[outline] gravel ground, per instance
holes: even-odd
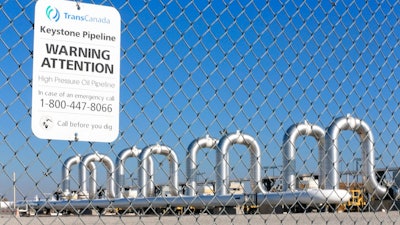
[[[173,216],[164,216],[160,217],[156,216],[124,216],[120,217],[116,216],[55,216],[22,217],[6,216],[0,217],[0,224],[29,224],[33,225],[40,224],[49,224],[53,225],[62,224],[114,224],[195,224],[208,224],[260,224],[283,224],[287,225],[294,224],[365,224],[373,225],[378,224],[400,224],[399,211],[391,211],[389,212],[346,213],[311,213],[289,214],[269,214],[247,215],[209,215],[205,214],[195,215]]]

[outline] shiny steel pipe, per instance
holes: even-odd
[[[307,189],[305,190],[294,191],[274,192],[269,192],[266,194],[257,194],[255,200],[253,196],[252,202],[256,202],[260,207],[265,206],[269,207],[277,205],[289,206],[294,205],[300,203],[306,205],[312,205],[319,206],[322,204],[340,204],[348,202],[350,200],[351,196],[347,190],[337,189],[338,190],[318,189]]]
[[[71,170],[73,166],[79,164],[81,161],[81,157],[80,155],[76,155],[66,159],[62,167],[62,186],[61,188],[64,196],[66,197],[70,195],[71,194],[70,183],[70,176]],[[89,186],[90,190],[95,192],[96,190],[96,167],[94,163],[89,163],[88,167],[90,174],[90,182]]]
[[[206,137],[197,139],[195,140],[189,145],[188,150],[187,163],[186,161],[187,183],[186,183],[188,190],[188,194],[186,194],[190,196],[194,196],[198,193],[196,193],[197,188],[196,177],[196,172],[198,167],[197,160],[197,154],[200,149],[205,148],[215,149],[216,148],[218,143],[218,139],[211,138],[208,134]]]
[[[152,177],[150,179],[146,170],[149,166],[147,165],[149,161],[148,158],[153,154],[160,154],[165,156],[168,158],[170,171],[169,183],[170,191],[171,195],[176,196],[178,195],[178,186],[179,188],[178,179],[178,159],[174,151],[170,148],[166,146],[159,145],[155,145],[149,146],[143,149],[139,156],[139,166],[140,164],[139,173],[139,183],[140,193],[143,197],[147,197],[154,196],[155,191],[154,183]]]
[[[230,147],[234,144],[242,144],[246,146],[250,152],[250,184],[252,193],[265,193],[267,192],[262,182],[261,175],[261,151],[258,144],[254,138],[246,134],[243,134],[238,131],[237,132],[225,136],[219,141],[217,151],[217,157],[216,163],[217,167],[216,176],[216,191],[217,195],[227,195],[229,186],[229,158],[228,151]]]
[[[326,168],[327,176],[326,188],[331,189],[339,189],[340,176],[339,173],[339,158],[338,139],[339,135],[342,130],[351,130],[357,132],[359,135],[361,140],[362,154],[362,170],[364,186],[368,193],[372,194],[378,197],[383,197],[388,192],[387,188],[379,184],[376,177],[374,169],[375,169],[374,142],[372,131],[368,125],[362,120],[347,115],[346,117],[337,118],[327,130],[326,139],[326,148],[328,167]]]
[[[108,183],[107,187],[108,195],[109,198],[114,198],[115,196],[115,182],[114,178],[115,168],[113,161],[107,156],[96,152],[96,153],[85,155],[79,165],[80,171],[79,169],[80,174],[79,178],[81,186],[81,190],[82,194],[86,195],[87,191],[86,177],[88,165],[92,162],[102,162],[105,167],[106,167],[107,171],[107,177]],[[89,198],[92,198],[91,199],[95,197],[93,193],[89,193]]]
[[[236,195],[214,196],[207,195],[195,196],[170,196],[159,198],[161,197],[145,197],[115,199],[111,201],[106,199],[101,199],[87,200],[89,199],[62,201],[41,201],[29,202],[29,207],[37,210],[46,208],[56,210],[71,210],[75,211],[78,209],[87,209],[90,207],[97,209],[103,209],[109,207],[111,203],[114,208],[120,208],[124,209],[133,208],[135,209],[150,208],[183,207],[190,206],[197,208],[211,208],[217,207],[242,205],[248,201],[248,196],[241,194]]]
[[[297,191],[293,192],[289,191],[285,192],[272,192],[246,195],[246,194],[221,195],[181,196],[153,197],[122,198],[113,200],[101,199],[87,200],[89,199],[54,201],[40,201],[28,202],[30,208],[41,210],[45,208],[56,210],[71,210],[75,211],[79,209],[87,209],[92,206],[95,209],[104,209],[110,206],[111,203],[114,208],[128,209],[129,208],[139,209],[156,208],[179,207],[184,207],[207,208],[211,209],[215,207],[231,207],[247,205],[256,205],[269,207],[279,205],[284,205],[288,206],[300,203],[307,205],[334,204],[341,204],[350,200],[351,196],[346,190],[332,190],[310,189],[309,190]]]
[[[133,147],[121,151],[118,155],[118,156],[116,160],[116,182],[117,196],[122,199],[124,190],[125,184],[125,163],[127,159],[131,157],[136,157],[137,159],[142,150],[135,147]],[[153,176],[154,172],[153,160],[151,157],[147,157],[148,161],[146,170],[149,177],[150,178]],[[138,165],[140,165],[139,162]]]
[[[318,143],[319,155],[319,161],[320,179],[321,181],[325,180],[324,176],[325,172],[324,154],[325,140],[325,130],[318,126],[305,121],[304,123],[295,124],[290,127],[286,132],[283,139],[283,191],[296,191],[296,163],[295,159],[297,151],[295,144],[296,141],[299,136],[311,136],[315,138]],[[321,182],[319,185],[321,186]]]

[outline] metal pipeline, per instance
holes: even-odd
[[[250,171],[250,184],[252,193],[267,193],[267,192],[262,182],[261,175],[261,151],[258,144],[254,138],[246,134],[243,134],[238,131],[237,132],[225,136],[219,141],[217,151],[217,158],[216,162],[217,168],[216,175],[217,173],[216,182],[216,191],[217,195],[227,195],[229,186],[229,160],[228,149],[234,144],[242,144],[246,146],[250,152],[250,158],[251,162]]]
[[[71,194],[70,183],[70,175],[72,167],[73,166],[80,163],[81,161],[81,157],[80,155],[76,155],[71,157],[66,160],[65,161],[62,167],[62,191],[64,196],[66,197],[70,195]],[[89,162],[88,167],[90,174],[90,182],[89,186],[90,190],[92,190],[96,191],[96,167],[94,163],[90,163]]]
[[[30,208],[39,209],[47,208],[55,210],[71,210],[86,209],[90,207],[97,209],[101,208],[103,209],[112,206],[115,208],[120,208],[125,209],[130,208],[139,209],[153,207],[151,208],[182,207],[191,206],[197,208],[203,208],[207,207],[209,208],[225,206],[233,206],[242,205],[248,201],[248,196],[241,194],[237,195],[213,196],[208,195],[194,196],[179,196],[155,197],[122,198],[113,200],[101,199],[87,200],[89,199],[62,201],[37,201],[28,203]]]
[[[345,190],[333,190],[309,189],[309,190],[290,192],[292,191],[282,192],[273,192],[245,195],[247,194],[219,195],[181,196],[153,197],[121,198],[112,200],[106,199],[96,199],[92,200],[84,199],[80,200],[46,201],[40,201],[28,202],[30,208],[41,210],[45,208],[56,210],[69,210],[88,209],[89,206],[95,209],[103,209],[112,206],[116,208],[126,209],[130,208],[137,209],[146,209],[150,207],[155,208],[180,207],[184,207],[207,208],[211,209],[215,207],[231,207],[247,205],[251,205],[266,206],[270,207],[276,205],[292,205],[297,203],[301,203],[306,205],[333,204],[341,204],[349,201],[351,195]]]
[[[388,189],[378,183],[374,170],[375,166],[374,147],[374,141],[372,132],[369,126],[362,120],[347,115],[346,117],[337,118],[327,130],[326,139],[326,147],[327,159],[330,164],[327,164],[327,178],[326,187],[330,189],[339,189],[340,176],[339,173],[339,156],[338,141],[339,133],[343,130],[351,130],[357,132],[359,135],[361,140],[362,154],[362,170],[364,186],[368,193],[372,194],[378,197],[383,197],[388,191]]]
[[[86,199],[62,201],[36,201],[27,203],[33,208],[37,209],[50,208],[58,210],[75,209],[85,209],[90,205],[95,208],[106,208],[111,204],[117,208],[148,208],[151,201],[151,207],[157,208],[166,207],[192,206],[200,208],[209,207],[240,206],[245,204],[268,205],[291,205],[299,202],[303,204],[319,204],[323,203],[334,204],[340,204],[348,201],[351,196],[347,191],[336,188],[326,189],[314,189],[293,191],[289,188],[291,183],[287,184],[289,190],[282,192],[267,192],[261,181],[261,151],[256,141],[250,135],[242,134],[238,131],[222,138],[219,142],[215,139],[208,137],[193,141],[189,147],[188,176],[192,189],[191,195],[195,190],[192,181],[196,167],[196,152],[203,147],[214,148],[217,144],[217,171],[218,175],[216,185],[217,195],[209,196],[178,196],[178,160],[176,155],[169,147],[157,145],[149,146],[141,151],[136,148],[126,149],[119,154],[117,179],[119,185],[123,184],[124,164],[127,157],[138,157],[139,163],[139,182],[141,196],[136,198],[100,199]],[[242,144],[248,147],[251,155],[250,182],[253,194],[240,194],[228,195],[228,188],[229,180],[228,149],[234,144]],[[106,156],[97,153],[84,156],[81,162],[80,156],[72,157],[66,161],[64,166],[69,169],[63,171],[63,190],[69,190],[69,175],[71,166],[80,162],[80,177],[82,192],[86,192],[86,170],[94,161],[103,162],[109,172],[109,197],[113,198],[114,194],[113,171],[117,172],[114,168],[112,161]],[[169,183],[171,194],[176,196],[150,197],[154,194],[153,169],[153,164],[151,160],[151,154],[161,154],[167,156],[170,163],[170,178]],[[289,129],[285,138],[285,158],[291,163],[296,152],[294,148],[295,139],[300,135],[311,135],[317,139],[320,149],[323,144],[323,131],[315,125],[301,124]],[[370,141],[362,145],[369,147],[373,141],[371,134],[362,122],[355,122],[347,118],[350,122],[348,126],[353,128],[361,135],[363,140]],[[364,165],[365,170],[373,170],[373,155],[364,150],[364,156],[368,158],[370,163],[368,167]],[[334,137],[342,129],[346,129],[346,126],[335,126],[338,131],[334,132],[334,128],[329,129],[330,137]],[[328,153],[332,162],[337,162],[334,156],[336,149],[330,149]],[[334,138],[332,144],[327,146],[337,146]],[[328,179],[332,180],[333,174],[329,174]],[[335,123],[342,124],[339,119]],[[335,182],[327,182],[332,185]],[[339,171],[332,169],[328,171]],[[360,123],[360,126],[353,125]],[[364,130],[359,129],[364,126]],[[292,172],[288,170],[288,175]]]
[[[297,150],[295,146],[295,143],[298,137],[302,135],[305,136],[311,136],[315,138],[318,143],[319,155],[319,159],[320,181],[326,180],[324,179],[325,172],[324,154],[325,140],[325,131],[320,127],[314,124],[310,124],[306,121],[303,123],[295,124],[290,127],[286,132],[283,139],[283,191],[295,191],[296,187],[296,165],[295,158]],[[319,183],[319,184],[321,188],[321,183]]]
[[[196,193],[197,188],[196,177],[196,172],[198,167],[197,162],[197,153],[200,149],[205,148],[215,149],[216,148],[218,143],[218,139],[211,138],[208,134],[206,137],[197,139],[195,140],[189,145],[188,150],[187,162],[186,163],[187,171],[186,169],[187,175],[187,183],[186,183],[188,190],[188,194],[186,194],[190,196],[194,196],[198,193]]]
[[[139,156],[139,161],[140,165],[139,172],[139,183],[140,193],[143,197],[147,197],[154,196],[155,190],[153,179],[152,177],[148,178],[148,174],[146,170],[149,166],[148,165],[149,160],[147,159],[153,154],[159,154],[164,155],[168,158],[170,170],[169,184],[170,190],[171,195],[176,196],[178,195],[178,186],[179,188],[178,179],[178,159],[174,151],[170,148],[166,146],[159,145],[155,145],[149,146],[143,149]]]
[[[348,202],[350,200],[351,196],[347,190],[343,190],[339,189],[335,190],[321,189],[305,189],[307,190],[294,191],[274,192],[270,192],[266,194],[257,194],[257,198],[253,200],[257,205],[261,206],[282,205],[288,206],[293,205],[299,203],[306,205],[313,205],[317,206],[321,204],[340,204]]]
[[[115,182],[114,177],[115,167],[113,161],[107,156],[96,152],[96,153],[85,155],[79,165],[80,169],[80,174],[79,178],[81,186],[80,190],[85,196],[87,192],[86,178],[87,170],[88,167],[91,162],[102,162],[105,167],[106,167],[108,175],[107,177],[108,181],[107,189],[109,198],[114,198],[115,196]],[[91,199],[95,197],[94,195],[96,191],[93,193],[89,193],[89,198]]]
[[[119,198],[123,198],[123,194],[125,185],[125,163],[127,159],[131,157],[136,157],[137,159],[142,150],[137,148],[134,145],[134,147],[123,150],[119,153],[117,158],[116,161],[116,183],[117,195]],[[148,168],[146,168],[147,174],[148,172],[149,177],[152,177],[154,173],[153,161],[151,157],[147,157],[149,162],[147,164]],[[138,165],[140,165],[139,162]]]

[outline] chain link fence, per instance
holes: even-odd
[[[1,213],[3,222],[21,224],[73,223],[77,224],[92,223],[138,224],[149,223],[166,224],[207,223],[222,224],[289,223],[398,224],[400,119],[399,30],[400,7],[397,1],[270,1],[90,1],[96,4],[113,6],[121,13],[120,129],[118,139],[111,143],[47,140],[36,138],[31,131],[33,41],[35,0],[6,1],[0,3],[0,175]],[[110,194],[115,184],[115,197]]]

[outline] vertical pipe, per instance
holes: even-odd
[[[15,214],[16,212],[16,175],[14,171],[13,173],[13,210]]]
[[[136,148],[134,145],[134,147],[126,149],[120,152],[116,160],[116,184],[117,196],[122,199],[125,185],[125,161],[130,157],[136,157],[140,154],[141,150]]]
[[[347,115],[346,117],[337,118],[328,129],[326,137],[326,149],[328,158],[327,163],[327,180],[326,187],[330,189],[339,189],[340,176],[339,173],[339,159],[338,139],[339,135],[342,130],[351,130],[359,134],[361,140],[362,154],[362,170],[364,185],[368,193],[372,194],[379,197],[383,197],[387,192],[387,188],[379,184],[376,177],[375,172],[374,141],[372,132],[369,126],[362,120]]]
[[[88,165],[89,172],[90,174],[89,187],[90,193],[94,196],[97,190],[96,191],[97,183],[97,173],[96,166],[94,162],[90,162]]]
[[[208,135],[205,136],[207,137],[197,139],[192,142],[189,146],[188,149],[188,153],[186,165],[187,169],[187,181],[188,195],[191,196],[195,196],[196,194],[197,187],[196,178],[196,173],[198,165],[197,164],[197,154],[200,149],[204,148],[208,148],[215,149],[219,140],[212,138]]]
[[[262,182],[261,175],[261,151],[256,140],[247,134],[243,134],[238,131],[236,133],[230,134],[225,136],[219,141],[217,151],[217,160],[216,164],[217,166],[216,193],[219,195],[227,195],[229,186],[229,160],[228,151],[230,147],[234,144],[242,144],[246,146],[250,152],[250,158],[251,162],[250,171],[250,185],[253,193],[267,193],[267,192]]]
[[[295,191],[296,187],[296,163],[295,158],[297,150],[296,151],[295,143],[298,137],[302,135],[305,136],[311,136],[315,138],[318,142],[319,154],[319,159],[320,181],[323,181],[325,172],[324,168],[325,166],[323,152],[324,154],[325,136],[325,131],[320,127],[316,125],[310,124],[306,121],[304,123],[296,124],[292,125],[286,132],[283,139],[283,191]],[[321,182],[320,185],[321,188]]]
[[[167,156],[169,161],[170,172],[169,183],[170,191],[171,195],[176,196],[178,195],[178,159],[175,153],[172,149],[166,146],[158,145],[153,145],[147,147],[143,149],[139,156],[140,167],[139,170],[139,179],[140,193],[143,197],[147,197],[154,196],[154,192],[155,188],[152,176],[149,181],[148,175],[146,171],[147,165],[149,161],[148,158],[153,154],[159,154]]]
[[[71,167],[76,164],[80,162],[81,156],[79,155],[75,155],[77,156],[73,156],[65,160],[65,161],[62,167],[62,191],[64,196],[68,196],[71,192],[70,187],[70,177]]]
[[[135,157],[137,158],[141,152],[141,149],[135,148],[137,147],[133,147],[124,150],[119,153],[117,158],[116,161],[116,182],[117,196],[122,199],[124,190],[125,184],[125,164],[126,160],[130,157]],[[147,172],[148,173],[150,177],[152,177],[154,173],[153,169],[154,169],[153,165],[153,161],[151,157],[148,157],[148,161],[150,161],[146,164],[148,165]]]

